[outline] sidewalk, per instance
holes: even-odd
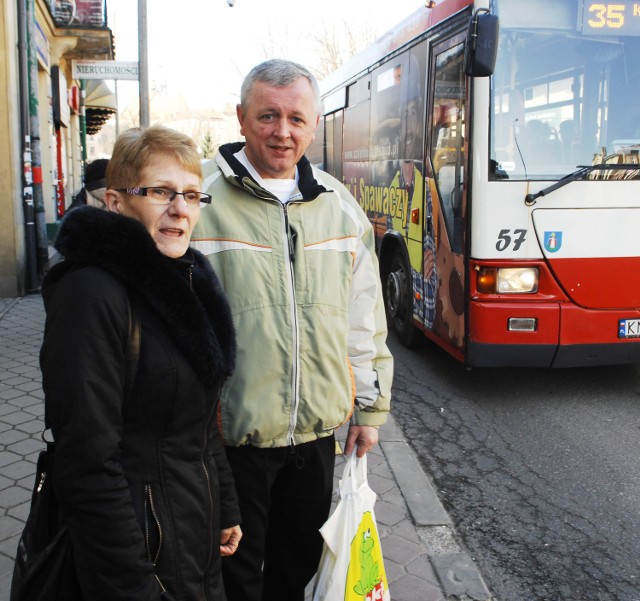
[[[461,547],[450,519],[392,417],[380,430],[380,444],[368,454],[369,483],[378,496],[376,511],[392,601],[437,601],[462,600],[489,601],[491,597],[471,558]],[[35,460],[43,445],[39,437],[42,429],[43,406],[38,356],[42,338],[44,314],[41,298],[37,294],[14,299],[0,299],[0,601],[8,601],[15,549],[28,512],[35,471]],[[336,456],[336,484],[344,468],[344,457]],[[344,443],[344,432],[340,431],[337,440]]]

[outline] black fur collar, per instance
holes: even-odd
[[[155,243],[141,222],[115,213],[89,206],[72,209],[62,220],[55,247],[65,259],[61,266],[65,272],[70,265],[91,265],[99,267],[112,274],[124,284],[133,302],[141,304],[155,312],[164,322],[177,347],[188,359],[203,381],[210,385],[218,378],[230,376],[235,364],[235,337],[230,310],[220,284],[207,259],[197,251],[190,249],[184,259],[175,260],[165,256],[157,250]],[[185,273],[190,266],[192,270],[191,287]]]

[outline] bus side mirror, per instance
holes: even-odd
[[[499,18],[484,9],[479,9],[473,15],[470,20],[467,36],[465,52],[465,75],[473,77],[486,77],[492,75],[494,71],[497,53],[499,30]]]

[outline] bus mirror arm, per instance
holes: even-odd
[[[632,170],[636,170],[640,169],[640,165],[636,164],[597,164],[589,166],[578,166],[578,169],[574,172],[565,176],[555,183],[533,194],[527,194],[525,197],[525,205],[530,206],[534,205],[537,199],[557,190],[572,182],[583,178],[589,173],[595,171]]]

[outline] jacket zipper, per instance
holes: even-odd
[[[209,525],[208,532],[213,532],[213,524],[214,506],[213,495],[211,487],[211,477],[206,462],[206,456],[208,435],[209,429],[217,427],[215,423],[215,412],[211,411],[207,420],[205,420],[205,428],[203,434],[203,449],[201,463],[206,481],[210,507],[209,516]],[[207,568],[204,572],[207,573],[211,564],[213,553],[213,545],[218,544],[212,537],[208,545],[209,553],[207,560]],[[218,386],[213,396],[214,402],[218,399],[221,391],[221,386]],[[211,407],[215,407],[212,403]]]
[[[286,242],[285,261],[289,276],[292,327],[293,349],[294,347],[291,384],[292,394],[292,403],[287,438],[289,445],[294,446],[294,434],[297,423],[297,415],[299,404],[299,328],[296,302],[294,264],[295,258],[295,241],[291,232],[287,207],[295,202],[307,202],[314,199],[305,199],[301,196],[294,198],[287,203],[283,203],[271,193],[260,188],[256,189],[246,183],[244,178],[241,182],[241,186],[255,196],[260,199],[277,203],[283,210],[283,229]],[[266,194],[260,194],[261,189]],[[254,183],[250,177],[249,182]]]
[[[297,415],[299,403],[299,340],[297,306],[296,300],[294,267],[295,255],[295,244],[290,227],[287,204],[281,204],[283,211],[283,226],[287,247],[285,250],[285,259],[287,270],[289,275],[290,293],[293,347],[294,349],[293,356],[291,389],[292,387],[292,403],[290,415],[289,428],[287,435],[288,442],[292,447],[294,444],[294,434],[297,423]]]
[[[145,521],[145,536],[147,547],[147,553],[155,568],[155,566],[159,556],[163,540],[163,532],[155,507],[151,485],[147,484],[145,487],[145,514],[147,518]],[[149,527],[149,518],[147,509],[148,509],[158,530],[158,547],[154,557],[151,557],[151,546]],[[160,587],[163,594],[166,590],[156,573],[155,577]]]

